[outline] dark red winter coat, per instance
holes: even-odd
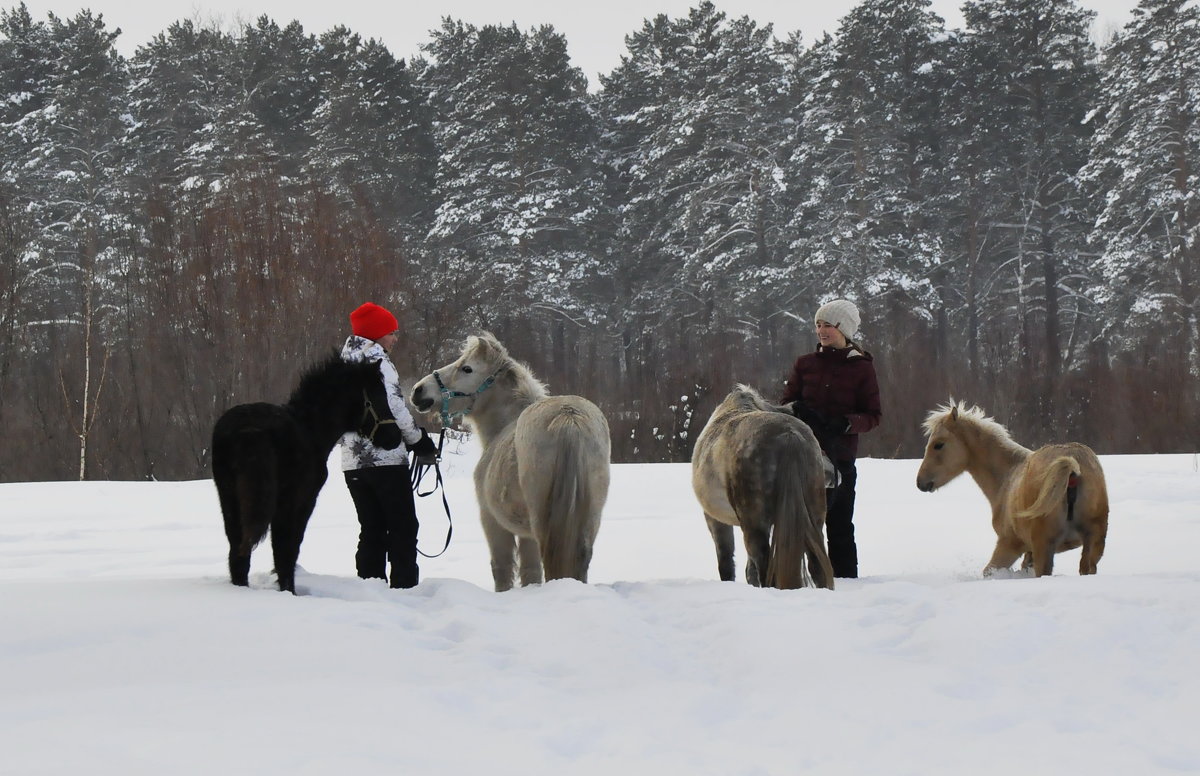
[[[859,434],[866,433],[879,425],[882,417],[878,385],[872,355],[849,346],[841,349],[818,346],[817,351],[800,357],[796,360],[780,403],[803,400],[808,406],[828,416],[844,416],[849,422],[850,430],[828,446],[826,452],[836,460],[853,461],[857,455]]]

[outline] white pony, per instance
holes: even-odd
[[[605,417],[593,403],[579,396],[551,396],[525,365],[514,360],[491,333],[469,337],[458,359],[423,378],[413,389],[412,402],[421,412],[439,412],[446,427],[454,417],[463,416],[480,437],[483,452],[474,474],[483,530],[489,546],[496,592],[511,589],[514,583],[515,560],[519,558],[520,584],[538,584],[545,579],[572,578],[585,582],[610,480],[610,431]]]

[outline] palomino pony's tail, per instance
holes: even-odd
[[[572,578],[586,582],[600,509],[607,493],[599,488],[595,479],[598,471],[607,471],[607,454],[597,450],[586,429],[587,419],[576,410],[564,412],[552,420],[549,429],[561,442],[555,456],[543,521],[544,536],[538,538],[546,580]]]
[[[774,510],[770,557],[767,572],[767,584],[778,589],[794,589],[812,585],[832,589],[834,576],[832,566],[827,554],[822,528],[805,497],[805,488],[813,486],[803,469],[804,455],[785,457],[778,468],[773,498],[767,507]],[[810,566],[814,562],[819,566],[815,569]]]
[[[1016,513],[1016,517],[1023,519],[1033,519],[1049,514],[1064,505],[1071,475],[1078,476],[1081,472],[1080,464],[1071,456],[1061,456],[1051,461],[1040,474],[1041,482],[1037,498],[1031,506]]]

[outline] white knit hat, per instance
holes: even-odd
[[[835,326],[849,339],[853,339],[858,332],[860,324],[860,315],[856,306],[848,300],[842,299],[836,299],[826,303],[819,308],[815,316],[816,322],[824,321]]]

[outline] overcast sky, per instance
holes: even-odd
[[[680,17],[700,0],[603,0],[596,2],[565,0],[319,0],[100,0],[89,4],[78,0],[25,0],[35,19],[44,19],[47,12],[70,17],[85,7],[102,14],[108,27],[123,30],[117,45],[126,55],[177,20],[191,18],[203,21],[216,20],[231,28],[237,21],[251,21],[264,13],[281,24],[297,18],[309,33],[319,33],[341,24],[365,37],[380,38],[397,57],[411,58],[445,15],[477,25],[514,22],[523,29],[549,23],[566,36],[573,62],[584,70],[594,88],[598,72],[608,73],[617,66],[624,50],[624,35],[641,28],[644,18],[662,13]],[[731,16],[747,15],[760,24],[773,23],[777,38],[799,29],[807,42],[826,30],[835,33],[839,21],[859,0],[718,0],[716,6]],[[1084,0],[1083,5],[1099,12],[1098,29],[1120,28],[1127,20],[1137,0]],[[934,0],[932,6],[952,27],[961,26],[960,0]],[[0,0],[0,8],[13,8],[20,0]]]

